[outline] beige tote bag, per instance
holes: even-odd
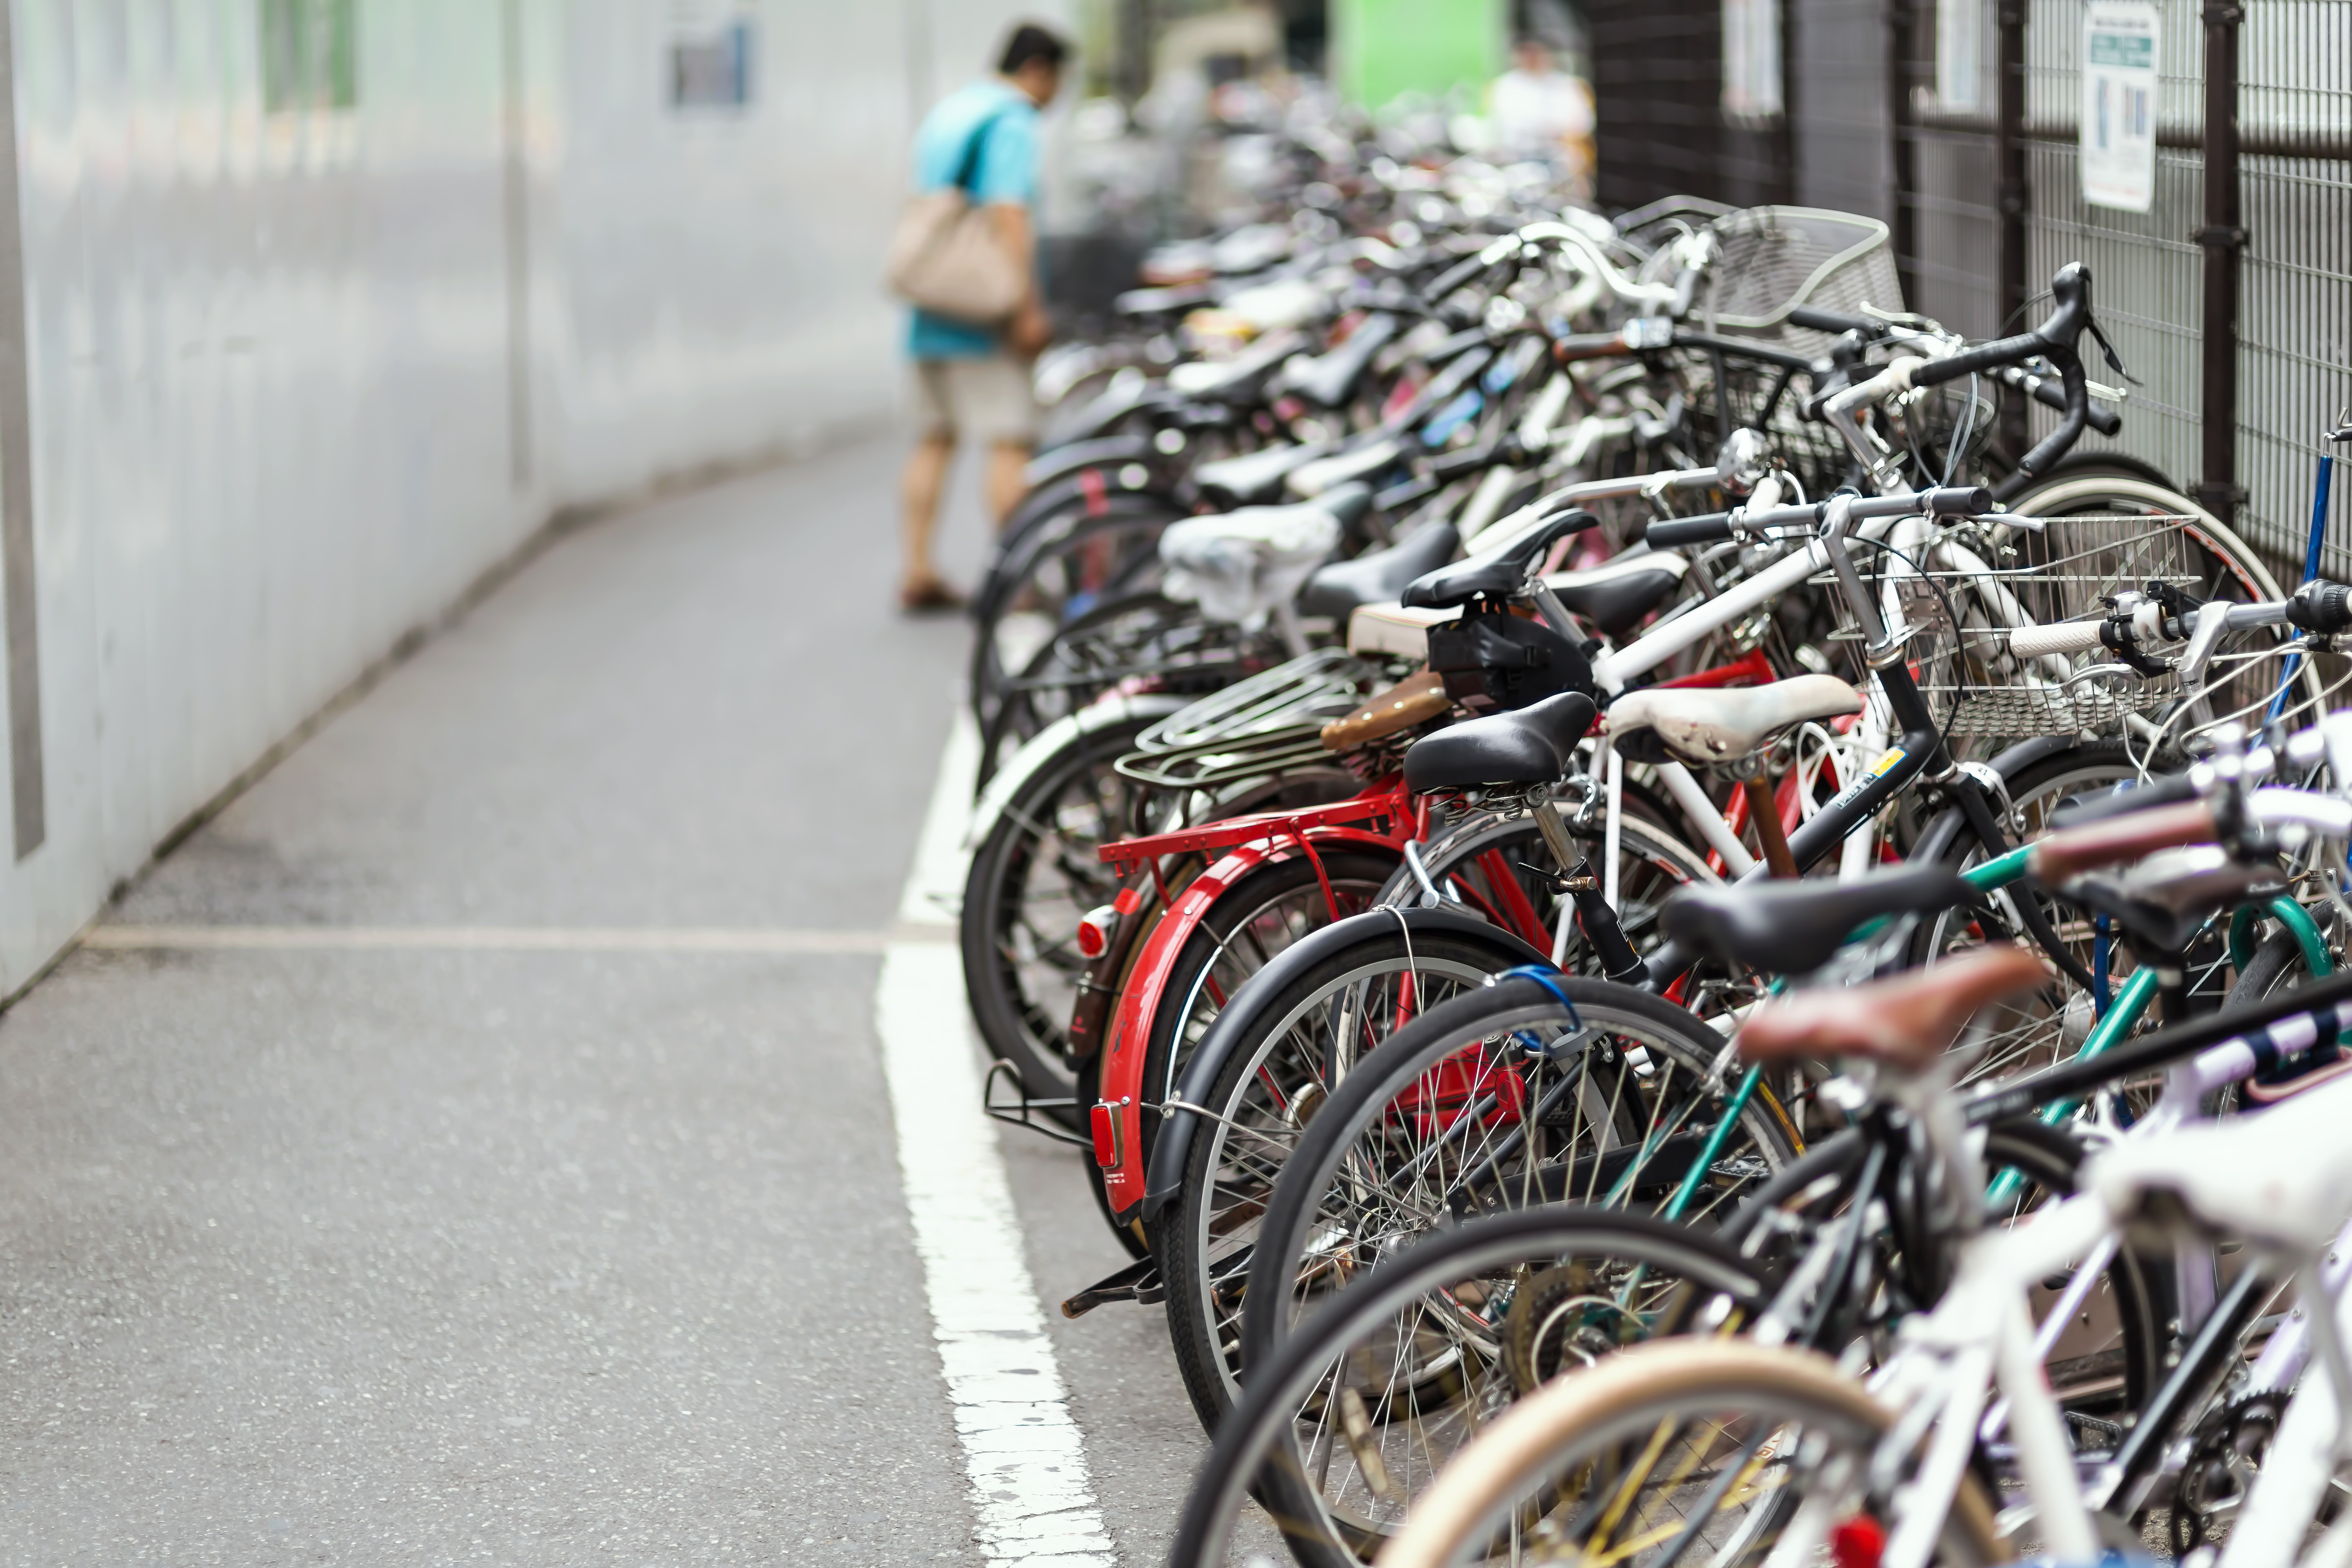
[[[888,252],[886,277],[890,289],[905,300],[927,311],[977,325],[996,327],[1013,315],[1029,284],[1023,265],[1002,244],[986,212],[970,199],[981,152],[997,120],[992,115],[973,132],[957,180],[948,187],[910,197],[902,211]]]

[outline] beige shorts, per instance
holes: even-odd
[[[990,443],[1028,445],[1035,440],[1038,420],[1028,368],[1006,353],[1000,353],[986,357],[921,360],[914,362],[914,406],[919,433],[927,437],[940,435]]]

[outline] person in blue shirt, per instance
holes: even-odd
[[[914,403],[921,435],[903,476],[904,571],[898,594],[903,609],[916,613],[956,608],[962,598],[937,574],[931,556],[940,494],[960,438],[985,443],[985,495],[992,515],[1001,522],[1023,493],[1022,471],[1034,448],[1037,416],[1030,382],[1030,363],[1049,341],[1050,330],[1036,291],[1034,210],[1038,186],[1038,112],[1056,96],[1068,46],[1044,27],[1024,23],[1009,35],[994,77],[971,83],[943,100],[924,120],[914,142],[914,184],[919,194],[953,185],[969,166],[971,199],[987,213],[1003,245],[1020,258],[1033,280],[1028,295],[1003,329],[991,329],[914,310],[907,344],[914,369]]]

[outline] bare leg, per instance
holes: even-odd
[[[956,449],[952,436],[934,433],[921,439],[909,456],[902,479],[904,573],[901,592],[915,593],[938,580],[932,559],[932,543],[944,483]]]
[[[1023,473],[1034,452],[1028,444],[1001,442],[991,445],[986,460],[985,494],[993,521],[1001,526],[1026,491]]]

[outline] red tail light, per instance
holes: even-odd
[[[1107,1170],[1115,1169],[1120,1163],[1119,1131],[1116,1107],[1108,1102],[1097,1102],[1092,1109],[1090,1121],[1094,1152],[1098,1167]]]
[[[1076,938],[1078,950],[1082,956],[1089,961],[1100,958],[1107,952],[1111,931],[1117,921],[1118,912],[1111,905],[1102,905],[1084,915],[1078,921]]]

